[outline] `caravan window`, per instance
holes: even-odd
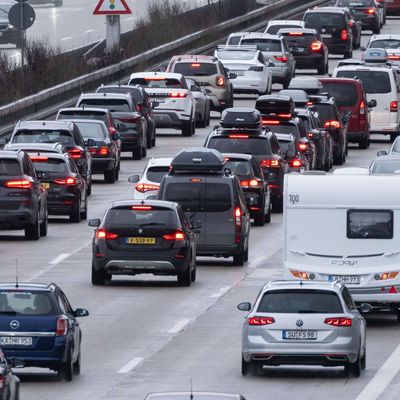
[[[393,239],[393,211],[389,210],[349,210],[347,214],[347,237],[351,239],[355,238],[360,239]]]

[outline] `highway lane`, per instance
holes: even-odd
[[[355,399],[400,342],[399,337],[400,328],[393,318],[368,319],[368,354],[367,369],[360,379],[346,379],[340,369],[300,368],[283,368],[270,370],[261,377],[240,377],[240,330],[244,315],[235,309],[237,303],[248,300],[253,301],[261,285],[269,279],[279,279],[281,275],[282,215],[274,214],[270,225],[260,228],[253,228],[251,234],[250,261],[243,267],[233,267],[229,261],[209,259],[199,261],[198,280],[190,289],[177,287],[174,278],[156,278],[149,276],[113,280],[112,284],[104,288],[92,287],[90,283],[91,248],[89,244],[93,231],[84,223],[72,225],[57,218],[51,222],[48,237],[36,242],[25,242],[18,231],[12,237],[0,236],[0,251],[3,266],[0,270],[0,281],[14,281],[16,260],[18,258],[20,281],[55,282],[61,285],[75,307],[81,306],[89,309],[91,316],[81,321],[84,336],[82,375],[70,383],[58,382],[54,374],[36,370],[24,370],[20,372],[22,383],[22,399],[38,400],[57,399],[63,400],[82,399],[142,399],[148,391],[172,389],[188,389],[192,377],[195,389],[209,389],[223,391],[240,391],[250,400],[269,398],[286,399],[297,397],[309,399],[326,398]],[[101,216],[108,202],[114,199],[130,198],[132,186],[126,181],[129,175],[141,172],[146,162],[126,159],[122,163],[121,180],[115,185],[95,183],[88,213],[91,218]],[[157,147],[149,152],[151,156],[171,156],[184,147],[202,145],[210,129],[199,129],[194,137],[184,138],[175,131],[164,131],[159,135]],[[375,137],[375,141],[367,151],[351,146],[346,166],[368,166],[377,151],[387,149],[389,145],[388,138]],[[394,399],[400,388],[400,377],[396,376],[394,384],[385,393],[385,398]],[[236,106],[252,106],[256,97],[240,98],[235,101]],[[383,31],[395,33],[398,20],[390,20]],[[330,63],[331,71],[336,62],[333,58]],[[364,44],[368,37],[363,36]]]

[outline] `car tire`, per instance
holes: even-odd
[[[368,136],[364,138],[359,142],[359,149],[367,149],[369,146],[369,138]]]
[[[85,202],[85,206],[84,210],[80,212],[80,216],[83,221],[87,220],[88,210],[88,200],[86,197]]]
[[[73,363],[73,374],[77,376],[80,375],[81,369],[81,352],[79,351],[77,360]]]
[[[97,286],[104,286],[107,280],[107,275],[103,269],[99,270],[97,270],[95,269],[93,264],[92,263],[92,268],[91,277],[92,285]]]
[[[79,199],[76,206],[74,208],[69,217],[70,218],[70,222],[75,223],[80,223],[81,221],[81,203],[80,199]]]
[[[144,159],[147,155],[147,149],[146,147],[142,147],[141,150],[142,159],[143,157]]]
[[[260,211],[262,212],[256,214],[254,217],[254,226],[259,226],[261,227],[265,225],[265,216],[264,211]]]
[[[381,30],[381,28],[378,23],[378,26],[373,29],[373,34],[380,34]]]
[[[154,131],[153,136],[153,137],[151,141],[152,145],[152,147],[155,147],[156,145],[156,134]]]
[[[210,117],[210,111],[207,112],[207,108],[205,111],[204,117],[201,121],[200,119],[198,126],[201,128],[205,128],[209,125]]]
[[[177,276],[178,285],[184,287],[188,287],[191,285],[192,279],[191,277],[192,273],[191,266],[189,265],[186,270],[187,271],[181,272],[179,272]]]
[[[355,362],[350,364],[351,371],[354,376],[358,378],[361,374],[362,366],[361,356],[360,353],[359,353]]]
[[[345,59],[350,58],[352,58],[353,54],[353,50],[352,49],[348,49],[350,50],[346,51],[343,55]]]
[[[140,147],[136,148],[132,151],[132,159],[137,160],[141,160],[142,158],[142,148]]]
[[[269,224],[271,221],[271,215],[272,211],[271,210],[272,208],[270,203],[269,208],[267,214],[265,214],[265,223]]]
[[[104,174],[104,179],[106,183],[115,183],[117,175],[117,170],[115,169],[111,171],[106,171]]]
[[[243,266],[246,260],[246,252],[247,251],[243,250],[242,251],[240,254],[236,255],[233,256],[233,265],[238,266]]]
[[[326,65],[323,59],[319,65],[318,64],[317,71],[318,75],[324,75],[326,72]]]
[[[58,371],[58,375],[60,379],[63,379],[68,382],[71,382],[73,378],[73,370],[72,353],[72,349],[69,349],[67,358],[66,362],[61,364],[59,369]]]
[[[362,358],[361,359],[361,370],[365,370],[366,368],[366,349],[364,349],[364,354]]]
[[[283,211],[283,199],[278,199],[273,202],[273,211],[277,213],[282,213]]]
[[[189,137],[193,135],[195,131],[195,121],[193,120],[188,121],[190,122],[186,122],[182,124],[182,128],[181,130],[182,132],[182,136],[187,137]]]
[[[40,225],[40,236],[43,237],[47,236],[48,230],[48,213],[46,210],[45,215],[43,221]]]
[[[196,280],[197,271],[196,260],[194,260],[194,265],[192,265],[191,278],[191,282],[195,282]]]
[[[25,228],[25,239],[28,240],[39,240],[40,238],[40,230],[39,215],[37,215],[36,221],[32,224],[27,225]]]

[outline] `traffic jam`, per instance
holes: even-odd
[[[209,54],[176,54],[156,71],[133,72],[127,81],[117,84],[106,81],[91,93],[81,93],[74,105],[60,109],[49,120],[20,120],[0,149],[0,253],[3,257],[0,287],[0,398],[6,400],[27,399],[129,399],[164,400],[197,399],[256,400],[292,398],[294,393],[306,399],[323,397],[362,400],[399,399],[400,240],[400,195],[400,33],[396,13],[400,13],[399,0],[337,0],[328,5],[308,9],[299,20],[268,20],[260,32],[233,32]]]

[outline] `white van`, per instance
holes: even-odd
[[[358,304],[365,304],[364,310],[385,310],[395,312],[400,323],[400,176],[392,175],[377,176],[368,174],[363,170],[351,169],[347,174],[344,168],[340,173],[328,174],[321,172],[292,173],[285,176],[284,189],[284,279],[295,280],[337,280],[346,284]]]
[[[377,103],[377,106],[371,110],[371,124],[370,129],[371,133],[390,134],[391,143],[400,132],[400,111],[399,107],[400,95],[399,96],[400,86],[399,77],[396,71],[388,66],[382,65],[374,66],[370,65],[354,65],[342,66],[335,69],[333,73],[333,77],[352,78],[356,77],[362,81],[367,97],[368,102],[374,99]]]

